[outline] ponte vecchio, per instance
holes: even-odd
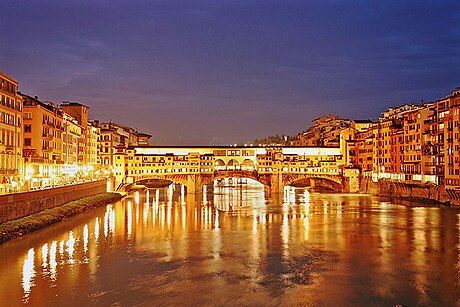
[[[355,192],[359,189],[358,178],[358,170],[344,167],[343,157],[340,148],[320,147],[289,147],[235,146],[195,147],[137,147],[119,148],[114,155],[114,172],[117,186],[137,183],[141,184],[151,180],[162,179],[186,185],[187,193],[200,193],[204,185],[221,178],[238,177],[251,178],[265,185],[266,190],[272,193],[280,193],[284,192],[284,187],[302,181],[305,185],[316,186],[321,185],[338,191]]]

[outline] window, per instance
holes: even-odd
[[[31,138],[25,138],[24,141],[24,146],[31,146]]]
[[[31,127],[32,129],[31,125],[24,125],[24,132],[31,132]]]

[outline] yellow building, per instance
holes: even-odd
[[[63,111],[63,126],[64,128],[62,136],[63,148],[63,159],[64,165],[63,169],[62,174],[65,177],[66,181],[77,179],[78,165],[78,146],[79,142],[82,137],[83,133],[83,129],[78,123],[77,119],[68,114]]]
[[[24,129],[24,146],[23,153],[25,160],[25,178],[31,188],[39,186],[46,186],[58,184],[63,180],[62,176],[63,157],[62,134],[64,130],[63,121],[63,112],[57,108],[51,102],[41,102],[37,97],[33,97],[21,94],[23,99]]]
[[[151,135],[143,133],[139,133],[134,129],[120,124],[109,122],[111,123],[104,123],[100,124],[100,159],[102,168],[108,171],[113,171],[116,163],[115,160],[115,153],[117,152],[117,148],[121,147],[136,146],[147,146]]]
[[[99,152],[100,127],[95,126],[92,122],[88,122],[87,129],[86,155],[86,159],[88,168],[96,170],[98,168],[99,164],[98,158]]]
[[[0,72],[0,161],[0,193],[5,193],[21,189],[23,182],[22,136],[22,97],[17,93],[18,85],[18,81]]]

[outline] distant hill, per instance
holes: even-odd
[[[281,145],[285,146],[289,145],[289,142],[295,138],[288,136],[275,134],[277,135],[272,136],[268,136],[262,139],[255,139],[253,142],[254,145]]]

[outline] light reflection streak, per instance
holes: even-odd
[[[111,234],[114,234],[115,232],[115,211],[113,207],[111,205],[110,207],[109,224],[109,230]]]
[[[305,216],[304,219],[304,240],[307,241],[309,240],[310,222],[310,198],[309,191],[306,189],[305,188],[304,195],[304,201],[302,204],[304,207]]]
[[[140,214],[139,213],[139,206],[136,206],[135,209],[136,209],[135,213],[136,223],[135,225],[138,225],[139,223]]]
[[[104,236],[106,239],[108,235],[109,219],[109,218],[108,205],[105,213],[104,216],[104,225],[103,223],[104,231]]]
[[[64,258],[64,241],[62,241],[64,240],[60,241],[59,246],[59,251],[61,262]]]
[[[427,216],[426,215],[427,211],[423,208],[413,208],[414,222],[414,242],[417,242],[417,248],[414,248],[412,256],[413,256],[412,262],[415,266],[415,271],[417,272],[414,277],[414,286],[418,293],[419,297],[419,303],[423,305],[429,303],[427,285],[428,283],[426,274],[423,274],[425,271],[426,260],[425,255],[425,251],[428,247],[426,237],[427,234],[425,229],[427,220]]]
[[[167,207],[167,211],[166,215],[167,219],[167,226],[169,227],[171,224],[171,213],[172,205],[172,201],[170,202],[168,202]]]
[[[128,201],[127,204],[127,235],[128,241],[131,237],[132,227],[132,205],[131,201]]]
[[[283,214],[283,219],[281,231],[281,236],[283,245],[283,249],[282,249],[284,258],[289,256],[288,248],[289,236],[289,223],[288,214],[284,213],[286,214]]]
[[[219,215],[218,210],[215,210],[215,221],[214,225],[215,224],[214,228],[217,229],[219,229]]]
[[[42,246],[41,250],[42,254],[42,264],[43,270],[45,273],[48,265],[47,257],[48,259],[48,244],[46,243]]]
[[[22,284],[24,293],[23,298],[23,302],[26,303],[28,302],[30,296],[31,288],[36,285],[34,281],[36,273],[34,265],[34,257],[35,253],[33,248],[31,248],[28,252],[26,258],[23,263],[23,273]]]
[[[139,205],[140,202],[139,191],[136,191],[135,194],[135,204],[138,205]]]
[[[66,246],[66,251],[68,255],[70,265],[71,264],[75,263],[74,259],[75,243],[76,241],[74,237],[73,231],[70,231],[69,234],[69,239],[67,240],[65,244]]]
[[[144,207],[143,218],[143,225],[146,226],[148,220],[149,214],[149,206],[148,202],[147,202]]]
[[[57,241],[53,241],[53,243],[51,243],[50,252],[50,277],[52,282],[56,281],[57,275],[57,266],[56,257],[57,245]]]
[[[87,252],[88,248],[89,232],[88,228],[88,224],[85,224],[83,231],[83,248],[85,255]]]
[[[53,241],[50,248],[50,257],[49,261],[50,269],[50,277],[53,282],[55,282],[57,278],[57,263],[56,259],[57,247],[57,241]]]
[[[208,204],[207,197],[207,185],[204,185],[203,188],[203,205],[207,205]]]
[[[182,222],[181,220],[182,229],[185,230],[186,228],[186,205],[182,205],[181,208],[181,212]]]
[[[99,235],[99,219],[100,218],[96,217],[95,222],[95,231],[94,229],[95,242],[98,243]]]

